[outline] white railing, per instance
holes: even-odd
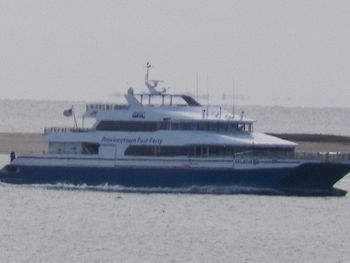
[[[307,160],[320,160],[330,162],[350,162],[350,153],[334,152],[296,152],[294,157],[296,158],[294,159]]]
[[[44,129],[44,134],[55,133],[61,133],[78,132],[86,132],[90,130],[89,128],[81,128],[63,127],[49,127]]]
[[[87,104],[86,107],[86,111],[95,111],[93,110],[102,111],[108,111],[121,110],[128,109],[129,107],[128,105],[124,104]]]
[[[273,152],[264,154],[260,154],[249,151],[241,153],[235,154],[235,158],[250,158],[254,159],[265,158],[274,160],[278,161],[279,160],[301,160],[314,161],[337,162],[345,162],[350,164],[350,153],[336,152],[294,152],[284,154],[274,153]]]

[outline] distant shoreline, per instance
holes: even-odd
[[[17,153],[28,154],[39,154],[43,152],[43,151],[47,151],[47,147],[46,143],[42,140],[42,134],[38,133],[0,133],[0,154],[8,154],[13,151]]]
[[[298,134],[276,133],[266,133],[271,135],[298,143],[297,151],[316,152],[345,152],[350,153],[350,136],[327,135],[315,134]],[[40,154],[47,151],[47,144],[43,141],[41,133],[0,133],[0,154],[8,154],[12,151],[23,154]]]
[[[298,145],[296,149],[297,151],[308,152],[337,152],[350,153],[350,137],[348,136],[331,135],[323,134],[308,134],[302,133],[298,134],[294,133],[266,133],[273,136],[274,136],[297,143]]]

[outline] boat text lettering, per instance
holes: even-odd
[[[112,137],[107,137],[103,136],[101,140],[103,143],[118,144],[140,144],[157,145],[161,145],[163,142],[163,140],[159,138],[153,137],[142,137],[140,136],[136,138],[130,138],[122,137],[124,138]]]

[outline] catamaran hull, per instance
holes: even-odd
[[[156,192],[168,189],[180,192],[184,191],[198,193],[238,193],[271,194],[314,196],[339,196],[346,195],[346,191],[334,188],[333,185],[350,171],[350,165],[338,163],[304,163],[299,166],[295,167],[256,169],[214,168],[207,169],[195,168],[160,168],[138,167],[79,167],[7,165],[0,172],[0,181],[5,183],[20,184],[62,184],[85,185],[117,185],[129,189],[142,191],[146,189]]]

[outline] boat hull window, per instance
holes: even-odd
[[[235,156],[242,157],[258,157],[265,158],[263,157],[274,158],[285,158],[293,156],[294,152],[294,148],[282,148],[270,147],[272,148],[264,147],[242,147],[219,145],[196,145],[174,146],[155,146],[135,145],[131,145],[126,149],[125,154],[127,156],[161,156],[165,157],[172,156],[179,156],[202,157],[231,157]]]
[[[93,143],[83,143],[82,146],[82,154],[92,154],[90,155],[98,154],[99,152],[99,144]]]
[[[90,155],[98,154],[99,148],[99,144],[93,143],[82,143],[62,142],[53,142],[49,143],[49,153],[52,154],[92,154]]]

